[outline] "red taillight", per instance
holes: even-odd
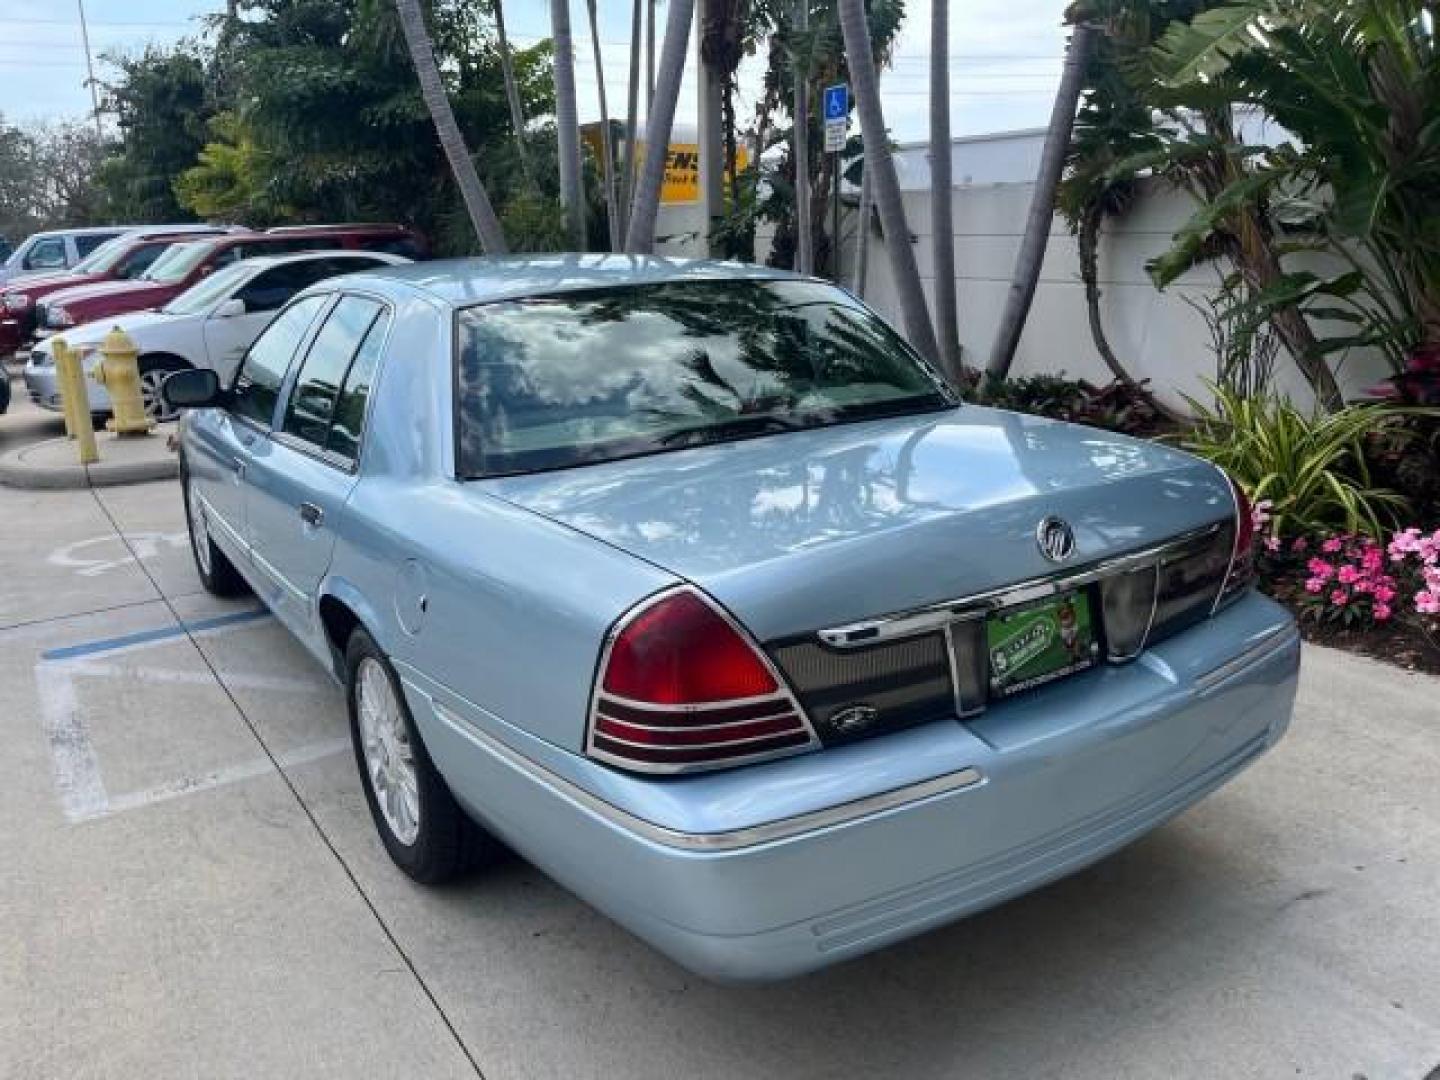
[[[588,748],[591,755],[627,768],[651,772],[693,771],[790,753],[818,743],[799,706],[765,656],[729,617],[697,592],[685,587],[649,599],[618,622],[604,653],[591,711]]]
[[[1235,530],[1235,540],[1229,570],[1215,605],[1216,608],[1240,594],[1251,582],[1254,567],[1255,529],[1252,503],[1243,488],[1232,478],[1227,476],[1234,500],[1236,517]]]

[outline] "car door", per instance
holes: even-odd
[[[231,399],[226,408],[204,410],[188,417],[187,462],[190,480],[200,495],[217,541],[240,566],[250,562],[243,491],[254,450],[271,429],[282,386],[293,359],[316,318],[330,298],[317,296],[302,299],[280,314],[249,350],[232,385]]]
[[[335,542],[334,526],[357,480],[363,416],[390,316],[383,303],[372,298],[348,293],[334,303],[287,383],[281,421],[271,437],[254,450],[246,487],[246,515],[254,564],[265,581],[269,606],[301,637],[308,640],[316,629],[313,600],[329,565]]]

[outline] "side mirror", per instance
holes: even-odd
[[[237,297],[231,297],[217,306],[213,313],[213,317],[219,319],[227,319],[237,317],[245,314],[247,310],[245,301]]]
[[[211,369],[201,368],[174,372],[161,384],[161,397],[172,411],[184,408],[200,408],[213,407],[223,404],[225,396],[217,373]]]

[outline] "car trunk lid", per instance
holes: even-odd
[[[1232,494],[1221,472],[1199,459],[1153,443],[1030,416],[970,406],[958,409],[756,438],[553,472],[481,481],[491,493],[611,544],[704,588],[766,642],[789,639],[832,627],[964,597],[1054,573],[1059,567],[1042,553],[1035,537],[1041,520],[1057,516],[1072,527],[1076,552],[1062,565],[1074,568],[1151,546],[1233,515]]]

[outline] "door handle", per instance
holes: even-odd
[[[247,469],[247,464],[242,458],[232,458],[232,466],[237,479],[244,479]]]
[[[299,505],[299,514],[304,523],[313,527],[319,527],[324,521],[324,512],[320,507],[310,502],[306,502]]]

